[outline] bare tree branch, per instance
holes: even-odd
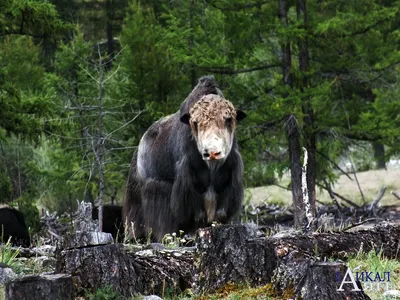
[[[361,207],[352,201],[348,199],[333,191],[329,186],[325,186],[321,184],[317,184],[317,185],[330,193],[335,196],[339,198],[343,201],[354,207],[359,208]]]
[[[362,190],[359,182],[358,179],[354,165],[351,158],[350,159],[350,155],[348,158],[351,164],[353,172],[354,177],[361,195],[363,202],[364,205],[366,205],[366,202],[363,191]]]
[[[353,180],[348,173],[343,170],[339,165],[328,157],[328,156],[321,152],[317,150],[316,152],[321,156],[327,160],[335,166],[342,174],[346,175],[349,179],[353,181]]]
[[[137,117],[144,111],[140,111],[136,116],[129,121],[123,124],[123,125],[109,133],[105,138],[105,140],[109,138],[112,134],[122,129],[137,119]]]
[[[371,203],[369,207],[369,210],[372,211],[373,215],[376,215],[376,209],[380,201],[383,197],[387,188],[388,187],[382,187]]]
[[[268,1],[259,2],[255,3],[241,4],[237,4],[233,5],[230,7],[222,7],[215,4],[215,1],[208,0],[204,0],[204,2],[217,9],[224,11],[238,11],[251,8],[257,7],[259,8],[264,4],[268,3]]]
[[[232,75],[236,75],[242,73],[247,73],[255,71],[263,70],[272,68],[281,67],[281,64],[276,63],[274,64],[267,64],[260,66],[243,69],[235,69],[237,70],[227,67],[205,67],[199,66],[199,68],[203,71],[209,72],[217,74]]]
[[[370,218],[368,219],[367,219],[357,223],[353,223],[349,226],[341,230],[340,231],[340,232],[344,232],[350,229],[361,225],[368,222],[374,221],[377,219],[375,218]]]
[[[400,192],[396,191],[391,191],[391,194],[396,197],[396,198],[400,200]]]

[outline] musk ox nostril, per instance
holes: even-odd
[[[211,155],[207,152],[204,152],[203,155],[204,158],[207,158]]]
[[[210,152],[209,156],[211,160],[212,159],[218,159],[218,156],[222,153],[220,152]]]

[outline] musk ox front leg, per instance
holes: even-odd
[[[224,186],[222,190],[219,194],[216,215],[216,220],[222,223],[226,223],[239,214],[242,204],[244,196],[243,177],[243,165],[241,157],[239,153],[235,151],[234,156],[235,157],[233,167],[230,172],[230,182]]]
[[[165,181],[153,179],[147,179],[142,182],[141,191],[141,196],[143,200],[143,218],[145,225],[147,235],[151,234],[156,241],[161,241],[166,234],[169,233],[177,232],[179,228],[179,225],[171,210],[170,203],[172,187],[172,183]]]
[[[187,157],[183,157],[176,165],[176,174],[172,190],[171,199],[171,208],[176,218],[180,220],[183,223],[189,224],[202,222],[206,216],[204,208],[203,196],[196,191],[194,184],[195,180],[194,175],[195,177],[194,171],[190,169],[189,160]]]

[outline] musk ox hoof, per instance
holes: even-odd
[[[206,216],[206,212],[203,210],[199,211],[198,211],[195,217],[195,222],[200,222],[205,220]]]
[[[225,223],[227,219],[227,213],[225,209],[223,208],[216,210],[216,221],[223,223]]]

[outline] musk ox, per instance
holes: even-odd
[[[151,235],[154,240],[160,241],[166,234],[182,230],[189,233],[214,221],[226,223],[238,214],[243,198],[243,164],[235,136],[235,129],[237,122],[247,116],[241,111],[235,109],[231,102],[223,98],[213,77],[208,76],[200,78],[198,84],[182,104],[179,111],[156,122],[145,132],[133,157],[127,182],[123,214],[132,235],[139,238]]]
[[[24,215],[19,211],[13,208],[9,207],[5,205],[0,205],[0,242],[4,243],[8,241],[11,236],[11,243],[16,246],[29,247],[31,242],[29,233],[28,228],[25,222]]]
[[[117,205],[103,205],[103,232],[111,233],[114,239],[119,242],[122,242],[124,237],[124,233],[122,217],[122,207]],[[92,220],[98,220],[98,207],[94,207],[92,211]]]

